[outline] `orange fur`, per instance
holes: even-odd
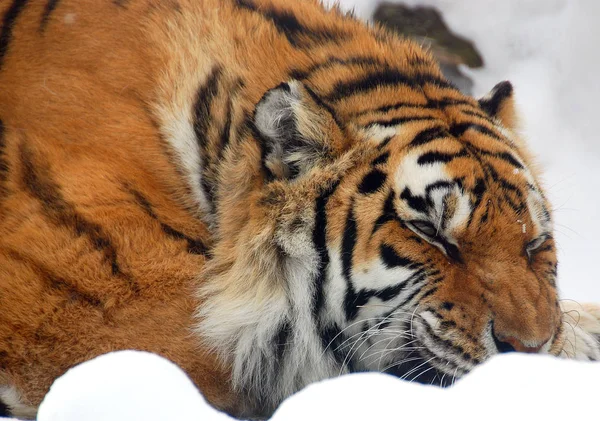
[[[0,236],[0,383],[17,387],[25,404],[36,408],[53,381],[73,365],[114,349],[141,349],[161,354],[183,367],[211,403],[233,414],[267,415],[273,407],[257,409],[232,382],[233,355],[217,333],[251,317],[245,305],[263,306],[287,302],[286,258],[304,256],[297,245],[310,240],[316,200],[339,182],[325,209],[328,217],[327,242],[333,249],[341,246],[351,208],[359,225],[352,270],[366,272],[384,242],[410,258],[442,267],[447,280],[421,304],[441,308],[447,301],[456,304],[454,311],[440,310],[453,326],[446,331],[473,360],[484,360],[489,354],[469,333],[484,331],[491,317],[503,338],[533,345],[553,339],[552,354],[562,350],[559,307],[553,284],[537,280],[546,265],[556,264],[552,239],[536,264],[525,260],[523,248],[536,234],[532,217],[503,211],[495,200],[507,191],[491,183],[483,199],[492,204],[474,215],[489,222],[455,229],[465,262],[458,264],[425,242],[408,241],[413,233],[389,223],[371,236],[369,231],[381,212],[394,174],[406,157],[412,137],[435,122],[448,130],[464,121],[498,130],[475,101],[446,86],[418,80],[423,74],[444,81],[428,52],[379,28],[371,28],[335,10],[326,12],[316,1],[251,0],[211,0],[132,0],[128,1],[62,0],[42,24],[47,1],[30,0],[14,20],[10,40],[0,65]],[[276,179],[267,184],[260,141],[247,126],[260,100],[269,89],[304,74],[307,85],[335,109],[334,116],[303,89],[301,131],[316,139],[319,161],[295,181],[285,179],[286,170],[278,164],[268,167]],[[370,196],[356,198],[355,190],[381,152],[366,125],[379,115],[373,110],[399,100],[419,105],[448,99],[462,102],[458,106],[388,110],[386,118],[425,116],[431,119],[412,122],[389,142],[390,160],[379,166],[390,175],[383,189]],[[214,187],[214,212],[195,198],[197,180],[189,174],[185,159],[169,142],[202,123],[205,143],[186,147],[203,149],[203,181]],[[379,66],[400,71],[422,86],[419,92],[405,85],[386,85],[334,99],[339,81],[349,81]],[[474,189],[483,171],[475,159],[460,159],[448,164],[448,171],[468,189]],[[529,166],[527,151],[518,142],[505,147],[476,131],[460,135],[478,147],[513,153]],[[267,17],[267,11],[290,15],[314,33],[282,33]],[[309,75],[310,67],[333,57],[365,57],[382,64],[335,64]],[[502,160],[492,165],[517,187],[526,189],[527,181]],[[511,101],[504,101],[498,118],[510,128],[515,119]],[[465,141],[451,140],[435,147],[437,152],[456,153]],[[19,1],[1,2],[0,16],[7,16]],[[208,108],[205,119],[186,126],[204,105]],[[393,200],[400,217],[410,216],[398,197]],[[448,200],[449,213],[458,208],[457,198]],[[222,307],[229,318],[211,318]],[[198,91],[212,99],[203,103]],[[214,85],[199,91],[213,77]],[[230,143],[223,147],[224,132]]]

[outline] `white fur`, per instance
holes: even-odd
[[[261,285],[269,285],[269,291],[251,291],[225,298],[221,294],[213,297],[209,294],[199,313],[200,320],[197,329],[233,368],[232,383],[237,390],[249,391],[251,397],[264,400],[266,404],[274,408],[281,400],[310,383],[337,375],[338,371],[333,361],[323,353],[320,340],[312,315],[312,288],[318,260],[316,249],[308,246],[308,239],[295,233],[301,244],[282,240],[283,234],[278,234],[276,241],[294,254],[285,258],[275,279],[264,279]],[[278,359],[278,351],[274,346],[274,339],[283,323],[288,323],[290,332],[282,361]],[[244,284],[244,279],[239,279],[240,284]]]
[[[211,207],[207,198],[201,186],[201,167],[202,163],[199,149],[193,127],[193,122],[192,111],[195,98],[189,94],[185,96],[173,94],[172,102],[163,105],[158,108],[158,114],[161,121],[160,128],[161,132],[176,154],[180,165],[188,185],[191,190],[193,200],[199,209],[199,214],[203,216],[205,220],[209,219]]]
[[[439,163],[423,166],[419,165],[417,161],[422,152],[417,149],[405,156],[396,170],[394,176],[396,191],[400,193],[407,187],[410,189],[413,195],[425,195],[425,190],[427,186],[438,181],[451,181],[451,177],[446,173],[446,167],[443,163]],[[418,213],[413,216],[418,217]]]
[[[13,386],[0,386],[0,399],[10,410],[12,415],[19,418],[28,419],[35,419],[37,411],[37,408],[24,403],[18,390]]]
[[[600,344],[597,339],[600,338],[600,306],[582,305],[576,302],[567,300],[561,301],[561,307],[563,311],[563,325],[565,330],[566,338],[565,344],[560,356],[566,358],[581,360],[589,360],[600,361]]]
[[[399,206],[402,216],[406,219],[422,219],[427,218],[434,226],[438,227],[444,212],[444,199],[450,194],[457,200],[455,211],[446,223],[445,234],[451,240],[462,228],[468,219],[472,209],[469,195],[462,191],[453,181],[446,171],[446,166],[443,162],[430,165],[419,165],[417,161],[423,152],[416,150],[407,155],[401,162],[394,175],[394,179],[397,192],[402,192],[405,188],[409,188],[412,194],[424,197],[428,186],[440,181],[444,181],[453,183],[452,187],[439,188],[431,192],[430,196],[434,205],[427,216],[407,206]]]
[[[297,108],[301,106],[302,97],[300,91],[300,83],[296,81],[288,82],[291,91],[289,92],[282,88],[274,89],[268,92],[257,106],[255,116],[255,125],[262,135],[271,139],[280,140],[284,135],[280,130],[280,122],[294,116]]]
[[[400,126],[388,127],[374,124],[365,128],[363,127],[359,128],[359,133],[366,139],[376,144],[380,144],[382,142],[387,139],[398,135],[401,131]]]

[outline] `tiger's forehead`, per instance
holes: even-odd
[[[490,217],[490,207],[506,216],[530,225],[531,232],[539,235],[551,230],[551,223],[546,201],[542,191],[516,146],[500,129],[493,131],[474,122],[463,122],[450,126],[446,123],[416,122],[398,127],[394,135],[388,139],[384,148],[390,156],[387,160],[387,171],[396,195],[396,206],[403,219],[426,220],[451,232],[466,228],[474,222],[486,222]]]

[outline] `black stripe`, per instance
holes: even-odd
[[[524,165],[511,153],[506,151],[501,152],[491,151],[482,148],[478,146],[472,144],[471,142],[465,141],[465,144],[469,150],[483,166],[483,162],[480,155],[488,156],[502,160],[508,163],[514,167],[518,169],[523,169]]]
[[[455,137],[459,137],[463,135],[467,130],[474,130],[482,134],[486,135],[504,143],[507,143],[506,140],[501,137],[492,130],[484,126],[478,124],[468,123],[462,123],[453,125],[450,129],[450,133]]]
[[[406,291],[423,281],[427,278],[427,274],[424,269],[420,269],[412,275],[409,279],[404,282],[405,287],[404,288]],[[412,302],[415,297],[422,292],[422,286],[417,288],[396,307],[400,308],[405,306]]]
[[[485,210],[481,216],[480,219],[479,225],[481,226],[485,224],[488,220],[489,216],[489,203],[486,203],[486,207]]]
[[[324,289],[327,271],[329,267],[330,260],[326,242],[327,240],[327,220],[326,207],[330,197],[334,193],[340,182],[336,183],[324,191],[317,199],[315,205],[315,225],[313,229],[312,240],[319,257],[319,263],[317,269],[317,275],[314,282],[314,289],[313,306],[312,310],[313,316],[317,319],[325,303]]]
[[[511,153],[507,152],[492,152],[486,151],[480,148],[478,148],[481,153],[485,155],[491,156],[498,159],[502,160],[519,169],[523,169],[524,167]]]
[[[318,95],[308,86],[304,85],[304,88],[311,97],[316,104],[328,112],[332,117],[338,127],[342,130],[345,126],[339,118],[335,110]]]
[[[2,26],[2,30],[0,34],[0,70],[4,63],[4,59],[8,51],[9,45],[12,39],[12,32],[17,18],[27,4],[28,0],[14,0],[11,6],[6,13],[3,19]]]
[[[408,258],[398,255],[393,247],[386,244],[380,244],[380,254],[383,262],[387,268],[403,267],[411,269],[421,266],[422,265]]]
[[[489,98],[478,100],[481,107],[488,115],[492,116],[496,116],[502,103],[504,103],[505,99],[511,96],[513,91],[513,87],[509,81],[499,82],[492,90],[491,95]]]
[[[380,155],[372,161],[371,165],[374,166],[387,163],[388,159],[389,159],[390,153],[387,151]]]
[[[325,99],[330,102],[338,101],[343,98],[361,93],[368,92],[379,87],[390,86],[405,86],[413,88],[421,94],[420,87],[415,83],[414,79],[394,69],[384,69],[379,71],[367,74],[357,79],[349,81],[341,81],[336,84],[329,95],[327,95]]]
[[[375,109],[367,109],[360,112],[356,114],[357,117],[360,116],[371,113],[385,113],[393,110],[397,110],[403,108],[415,108],[424,110],[428,109],[427,103],[422,104],[403,102],[399,102],[393,104],[382,106]]]
[[[420,146],[426,144],[435,140],[448,137],[448,133],[445,128],[440,126],[436,126],[431,128],[425,129],[419,132],[413,139],[410,144],[411,148],[412,147]]]
[[[139,292],[139,287],[131,276],[121,271],[118,261],[116,249],[100,224],[89,221],[77,212],[75,206],[64,199],[59,187],[52,179],[49,167],[38,162],[34,163],[32,154],[24,142],[20,146],[20,151],[23,175],[23,184],[28,192],[39,201],[45,215],[55,224],[69,229],[77,236],[86,236],[94,248],[102,253],[104,263],[110,266],[112,275],[123,278],[135,293]]]
[[[446,181],[439,180],[426,186],[425,192],[426,196],[429,196],[433,190],[444,189],[449,190],[447,189],[452,189],[456,184],[457,183]]]
[[[336,325],[328,325],[320,328],[319,332],[320,332],[321,343],[323,350],[326,350],[332,353],[335,360],[340,366],[343,364],[346,359],[346,353],[341,345],[344,339],[341,329]]]
[[[467,225],[468,228],[473,221],[473,217],[475,213],[479,207],[483,199],[483,196],[487,188],[485,180],[481,178],[477,178],[475,185],[472,190],[472,193],[475,199],[472,203],[470,214]]]
[[[232,117],[233,109],[233,99],[230,97],[227,104],[225,121],[222,128],[220,135],[220,146],[219,159],[222,155],[227,146],[229,145],[231,136]]]
[[[222,69],[220,65],[215,65],[208,76],[206,82],[198,89],[193,111],[193,127],[203,166],[200,170],[202,175],[202,187],[208,200],[212,203],[213,199],[213,189],[206,175],[209,164],[207,163],[208,157],[206,150],[209,141],[207,132],[211,121],[211,110],[213,101],[218,94],[219,83],[222,73]]]
[[[432,121],[438,118],[431,116],[407,116],[405,117],[399,117],[388,119],[381,119],[369,122],[365,125],[368,127],[380,126],[385,127],[391,127],[410,122],[417,121]]]
[[[346,40],[350,38],[351,34],[340,31],[336,31],[331,28],[319,27],[307,27],[300,23],[297,17],[290,10],[278,10],[261,6],[257,6],[252,0],[236,0],[237,6],[246,10],[254,12],[259,14],[271,22],[280,33],[284,35],[292,46],[298,48],[309,47],[316,44],[321,45],[325,43],[334,42],[338,43]]]
[[[502,188],[513,192],[521,199],[523,198],[523,194],[520,189],[520,188],[504,179],[500,178],[496,181],[498,181]]]
[[[126,8],[130,0],[113,0],[113,4],[121,8]]]
[[[456,355],[460,356],[464,359],[469,362],[473,362],[477,364],[481,363],[480,359],[473,356],[469,353],[459,344],[455,344],[450,340],[442,338],[436,335],[428,323],[424,323],[423,326],[426,330],[428,335],[435,341],[436,345],[442,347],[446,348],[444,354],[449,355]]]
[[[354,251],[357,239],[357,226],[353,209],[354,203],[351,203],[346,219],[345,229],[343,234],[341,254],[342,266],[342,273],[345,279],[349,282],[351,281],[352,263]]]
[[[347,218],[342,243],[342,272],[346,281],[347,287],[344,302],[344,309],[347,321],[353,320],[356,316],[360,307],[366,305],[371,298],[376,297],[384,301],[388,301],[396,297],[410,286],[414,285],[420,279],[425,276],[424,272],[422,268],[405,280],[395,285],[378,290],[366,289],[356,292],[352,283],[351,277],[353,252],[356,244],[357,230],[356,223],[352,208],[351,208]],[[421,265],[413,261],[412,265],[414,268]]]
[[[449,106],[468,105],[473,106],[472,102],[468,100],[461,100],[449,98],[442,98],[437,100],[429,99],[423,103],[417,103],[401,101],[393,104],[386,105],[373,109],[367,109],[359,112],[355,116],[360,116],[371,113],[385,113],[393,110],[397,110],[403,108],[415,108],[423,110],[439,109],[443,109]],[[482,113],[477,115],[483,118]],[[461,112],[465,112],[463,109]]]
[[[387,301],[391,300],[395,298],[403,291],[407,288],[409,278],[395,285],[379,290],[366,290],[359,292],[365,297],[363,298],[365,305],[371,297],[376,297],[383,301]]]
[[[351,279],[352,271],[352,264],[354,251],[357,239],[357,226],[353,209],[354,203],[352,202],[346,218],[346,222],[343,235],[341,248],[342,274],[346,282],[346,291],[344,303],[345,316],[348,321],[354,319],[358,311],[358,307],[365,304],[368,298],[356,293]]]
[[[438,163],[447,163],[457,158],[467,156],[466,150],[461,150],[460,152],[454,153],[430,152],[425,153],[418,158],[417,163],[420,165],[430,165]]]
[[[483,113],[479,111],[468,110],[460,109],[459,111],[464,114],[475,117],[484,119],[485,120],[491,124],[493,124],[489,117]]]
[[[502,178],[498,178],[497,181],[500,185],[505,191],[503,196],[507,204],[512,208],[515,213],[520,214],[526,207],[523,201],[524,195],[518,187],[513,184]],[[510,197],[508,193],[512,193],[516,196],[516,200],[514,200]]]
[[[293,69],[289,71],[290,78],[301,80],[306,79],[316,72],[331,68],[338,65],[343,66],[364,65],[362,66],[385,65],[373,57],[354,57],[346,58],[330,57],[324,61],[312,64],[311,66],[305,69]]]
[[[365,195],[371,194],[379,191],[384,184],[386,180],[386,174],[381,171],[377,169],[373,169],[364,177],[358,187],[359,193]]]
[[[174,239],[179,240],[186,241],[189,254],[207,255],[210,254],[202,240],[191,238],[161,221],[157,214],[154,211],[153,207],[147,198],[138,191],[132,188],[128,188],[129,193],[134,197],[136,203],[144,210],[146,214],[159,223],[162,230],[165,234]]]
[[[43,12],[40,24],[39,31],[42,32],[44,31],[48,23],[50,16],[52,13],[56,8],[60,0],[48,0],[46,4],[45,8]]]
[[[391,141],[394,137],[393,135],[385,138],[381,141],[377,147],[379,150],[383,150]]]
[[[421,301],[421,302],[425,299],[434,294],[438,291],[439,288],[437,287],[432,287],[419,297],[419,301]],[[439,278],[437,279],[441,279],[437,281],[439,282],[445,278]]]
[[[58,276],[40,265],[35,264],[35,271],[50,288],[68,296],[69,301],[79,301],[87,304],[92,307],[103,307],[103,303],[100,298],[79,288],[74,284]]]
[[[272,341],[274,350],[277,357],[277,362],[279,366],[282,366],[284,357],[289,344],[289,339],[292,333],[292,327],[289,321],[285,320],[280,326],[277,332],[274,336]]]
[[[226,119],[221,131],[220,138],[220,147],[219,152],[218,161],[220,161],[226,148],[227,148],[231,140],[232,133],[231,132],[233,116],[233,111],[234,99],[237,95],[240,90],[244,88],[245,84],[242,79],[237,79],[233,84],[232,88],[230,88],[229,97],[226,110]]]
[[[421,213],[427,213],[430,206],[426,199],[420,196],[413,196],[412,193],[408,187],[406,187],[401,194],[400,198],[406,201],[409,206],[415,210]]]
[[[9,410],[9,408],[1,399],[0,401],[0,417],[4,417],[8,418],[12,415]],[[0,366],[4,366],[4,362],[2,360],[3,356],[4,358],[4,353],[0,351]]]
[[[412,76],[416,81],[419,85],[431,84],[441,88],[446,88],[458,91],[458,88],[454,84],[443,78],[432,74],[423,73],[421,74],[416,74]]]
[[[208,141],[206,132],[210,122],[210,116],[212,103],[214,99],[218,94],[218,86],[222,71],[221,66],[215,65],[208,76],[204,85],[200,86],[197,92],[193,110],[194,116],[193,126],[197,141],[201,151],[204,151]]]
[[[2,120],[0,120],[0,198],[6,194],[6,188],[4,184],[7,180],[8,176],[9,166],[8,161],[5,154],[6,148],[5,130]]]
[[[375,234],[382,226],[388,222],[393,221],[397,221],[402,224],[396,213],[394,206],[394,193],[390,192],[384,204],[383,210],[381,216],[379,216],[375,223],[372,231],[371,236]]]
[[[437,100],[429,99],[427,105],[428,108],[432,108],[443,109],[450,106],[468,105],[474,107],[473,101],[461,99],[452,98],[448,97],[443,97]]]

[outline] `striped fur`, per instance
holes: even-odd
[[[6,0],[0,6],[0,398],[12,415],[32,416],[53,380],[73,365],[114,349],[141,349],[161,354],[183,367],[212,404],[236,416],[267,417],[285,397],[314,381],[353,371],[380,370],[411,380],[447,386],[496,353],[514,350],[543,352],[572,358],[597,359],[598,313],[594,307],[584,308],[585,324],[577,326],[570,308],[564,316],[556,293],[556,254],[549,207],[526,148],[515,132],[516,120],[510,83],[501,83],[480,101],[466,97],[445,80],[427,51],[380,28],[370,27],[335,9],[326,11],[316,0]]]

